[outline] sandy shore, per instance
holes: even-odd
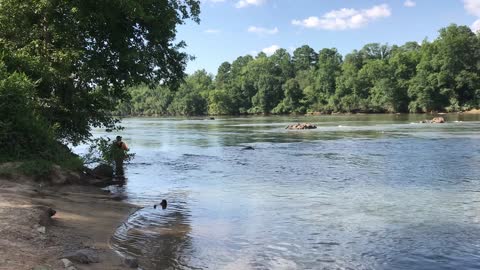
[[[480,109],[473,109],[471,110],[463,112],[466,114],[480,114]]]
[[[126,219],[129,214],[137,209],[135,206],[125,203],[112,200],[110,195],[95,187],[79,186],[43,187],[37,183],[23,179],[10,179],[0,178],[0,269],[17,270],[28,269],[49,270],[66,269],[60,259],[66,253],[85,248],[93,250],[99,257],[100,263],[84,264],[74,263],[76,268],[80,270],[93,269],[97,270],[116,269],[131,269],[123,265],[122,258],[115,253],[109,246],[110,239],[116,228]],[[40,225],[48,207],[52,208],[57,211],[46,226]]]

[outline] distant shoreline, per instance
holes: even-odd
[[[402,113],[362,112],[351,112],[349,113],[345,112],[331,113],[313,112],[302,114],[243,114],[221,115],[179,115],[157,114],[146,114],[124,115],[117,115],[117,117],[126,118],[131,118],[135,117],[144,118],[165,118],[172,117],[189,118],[193,118],[201,120],[214,120],[215,117],[244,117],[267,116],[290,116],[294,117],[311,116],[332,116],[355,115],[433,115],[462,114],[480,114],[480,109],[473,109],[468,111],[448,112],[429,112],[407,113]]]

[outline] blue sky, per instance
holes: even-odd
[[[452,23],[470,26],[474,29],[480,29],[480,0],[332,0],[202,0],[201,23],[197,25],[191,21],[178,28],[178,39],[187,41],[186,52],[197,57],[187,65],[187,74],[199,69],[205,69],[209,72],[215,74],[219,65],[225,61],[231,62],[239,56],[249,54],[256,55],[260,50],[269,54],[279,47],[287,49],[292,52],[294,48],[306,44],[318,51],[323,48],[337,48],[343,55],[372,42],[395,44],[402,44],[408,41],[421,41],[425,38],[431,40],[437,37],[438,30]]]

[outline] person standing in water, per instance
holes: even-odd
[[[113,158],[115,162],[115,175],[118,177],[123,177],[124,175],[124,170],[123,165],[124,161],[127,156],[127,152],[129,149],[126,143],[122,141],[122,137],[121,136],[117,136],[115,141],[112,146],[112,152]]]

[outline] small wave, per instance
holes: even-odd
[[[319,245],[334,246],[338,246],[341,244],[337,242],[319,242],[315,244]]]

